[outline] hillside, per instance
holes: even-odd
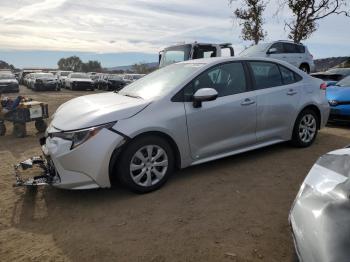
[[[321,71],[325,71],[333,67],[339,66],[342,67],[350,67],[350,57],[330,57],[332,58],[316,59],[314,60],[315,64],[315,71],[317,72]]]

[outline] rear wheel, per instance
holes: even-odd
[[[35,126],[38,131],[38,132],[42,133],[46,131],[47,127],[47,126],[46,122],[42,119],[38,120],[35,121]]]
[[[131,190],[138,193],[147,193],[158,189],[165,184],[169,177],[174,172],[174,155],[171,147],[167,141],[157,136],[144,136],[132,141],[122,153],[118,162],[117,171],[118,176],[121,183]]]
[[[307,147],[311,145],[314,141],[316,138],[318,131],[319,121],[318,117],[314,111],[315,110],[307,109],[301,112],[298,117],[295,123],[293,131],[292,142],[293,145],[299,147]]]
[[[0,136],[4,136],[6,133],[6,127],[4,122],[0,122]]]
[[[14,136],[18,137],[16,138],[21,138],[25,137],[27,133],[26,132],[26,124],[24,123],[14,123],[13,128],[13,132]]]
[[[301,64],[299,68],[301,70],[308,74],[310,73],[310,70],[308,65],[306,64]]]

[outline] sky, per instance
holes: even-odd
[[[94,0],[0,0],[0,59],[19,67],[57,67],[57,61],[62,57],[77,55],[84,61],[93,60],[99,60],[104,68],[123,65],[128,65],[139,62],[154,62],[158,60],[158,52],[167,45],[182,42],[191,42],[195,41],[216,43],[231,42],[237,54],[252,43],[241,40],[239,24],[232,19],[232,10],[241,5],[242,1],[237,0],[230,6],[227,0]],[[310,39],[304,42],[316,59],[333,56],[350,56],[350,18],[335,15],[320,21],[318,31],[312,35]],[[286,39],[288,34],[284,28],[284,21],[292,18],[288,8],[283,9],[277,17],[275,13],[278,0],[270,0],[264,15],[265,23],[264,27],[268,34],[266,41]]]

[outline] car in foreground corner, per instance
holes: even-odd
[[[176,168],[183,168],[281,142],[290,140],[296,147],[308,147],[315,141],[318,130],[324,126],[328,120],[329,106],[320,80],[311,77],[287,63],[271,59],[210,58],[189,61],[170,65],[162,68],[138,80],[119,91],[82,96],[66,102],[57,109],[47,130],[45,139],[41,141],[44,154],[54,172],[55,179],[49,179],[51,184],[60,188],[73,189],[107,188],[118,182],[135,192],[145,193],[158,189],[165,183]]]
[[[296,252],[300,262],[345,262],[349,261],[350,255],[350,204],[349,200],[350,192],[350,182],[349,178],[350,170],[350,148],[345,148],[330,152],[319,158],[317,162],[312,167],[304,181],[294,202],[290,213],[289,220],[292,230]]]
[[[1,93],[12,92],[19,92],[19,84],[15,76],[11,73],[2,73],[1,71],[0,76],[0,95]]]
[[[343,79],[332,86],[332,85],[327,87],[327,91],[326,92],[327,98],[331,107],[331,109],[329,119],[331,121],[350,121],[350,76],[348,76]]]

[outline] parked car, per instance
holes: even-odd
[[[70,73],[66,79],[65,80],[65,86],[67,89],[76,90],[94,90],[94,87],[93,82],[87,73]]]
[[[43,71],[41,70],[36,70],[32,69],[34,70],[22,70],[20,74],[20,81],[19,83],[23,85],[26,85],[28,87],[26,80],[28,80],[28,75],[32,73],[39,73]]]
[[[344,78],[348,76],[350,76],[350,68],[332,68],[327,71],[323,72],[319,72],[311,74],[314,77],[321,79],[326,82],[328,86],[333,85]]]
[[[227,43],[220,44],[206,43],[202,43],[195,42],[191,43],[176,44],[169,46],[165,48],[159,52],[159,68],[175,63],[189,60],[214,57],[234,56],[234,50],[231,43]]]
[[[66,79],[71,72],[72,74],[72,71],[58,71],[56,74],[57,79],[59,84],[61,88],[65,88],[66,87],[65,82]]]
[[[99,86],[98,88],[102,90],[111,91],[118,91],[122,89],[125,85],[125,81],[123,79],[120,75],[110,74],[106,74],[103,78],[101,82],[100,80]]]
[[[60,91],[60,87],[55,76],[51,73],[32,73],[29,78],[28,83],[29,87],[34,91],[50,91],[48,90],[55,91]]]
[[[145,76],[145,74],[125,74],[123,77],[123,82],[124,80],[125,84],[129,84]]]
[[[310,146],[316,138],[318,130],[324,126],[328,119],[329,107],[321,80],[311,77],[287,63],[271,59],[223,58],[212,58],[187,61],[162,68],[125,87],[117,93],[103,93],[75,98],[60,106],[53,117],[45,139],[41,141],[44,153],[58,170],[47,178],[50,184],[62,188],[72,189],[105,188],[118,181],[133,191],[145,193],[158,189],[164,184],[176,168],[183,168],[277,143],[291,140],[294,145],[300,147]]]
[[[0,95],[1,93],[10,92],[19,92],[19,84],[14,74],[10,73],[4,73],[0,72]]]
[[[349,176],[350,172],[350,148],[345,148],[330,152],[319,158],[313,166],[304,181],[293,204],[290,214],[289,219],[292,230],[296,252],[300,262],[345,262],[349,261],[350,255],[350,208],[349,204],[350,186]]]
[[[314,71],[315,67],[313,57],[306,46],[302,44],[297,44],[290,41],[281,41],[274,41],[276,42],[258,44],[250,47],[241,52],[239,56],[244,57],[264,57],[276,59],[285,61],[295,66],[303,71],[307,73]]]
[[[335,84],[334,86],[328,86],[327,89],[327,98],[331,107],[330,115],[329,120],[332,121],[337,121],[341,120],[350,121],[350,76],[348,76]]]

